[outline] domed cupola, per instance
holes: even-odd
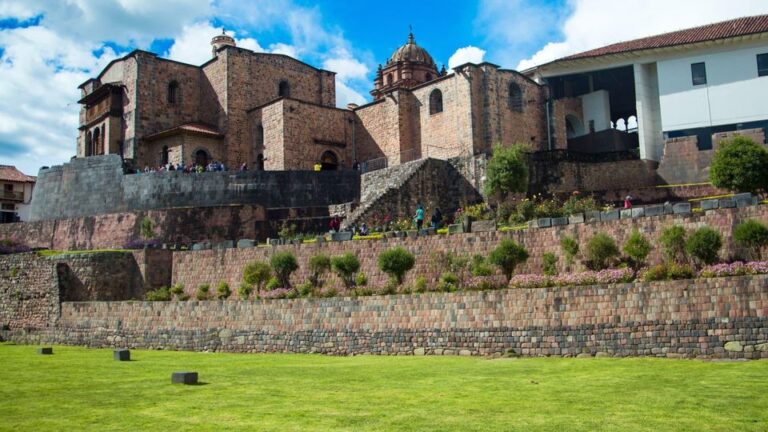
[[[395,51],[387,62],[387,65],[398,62],[409,62],[420,63],[435,67],[434,61],[429,53],[423,48],[416,44],[412,33],[409,33],[408,40],[406,44],[400,47]]]
[[[219,49],[225,46],[237,46],[234,38],[226,34],[225,30],[222,28],[222,34],[214,36],[211,41],[212,51],[213,57],[216,57]]]
[[[387,92],[403,88],[408,89],[437,78],[441,76],[431,55],[423,48],[416,44],[413,34],[409,33],[407,42],[395,50],[384,66],[379,66],[374,83],[374,89],[370,92],[376,100],[384,96]]]

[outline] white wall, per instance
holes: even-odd
[[[589,122],[593,120],[594,124],[595,132],[611,129],[609,93],[605,90],[598,90],[581,96],[580,97],[582,104],[583,122],[585,133],[589,133]]]
[[[634,74],[636,101],[637,124],[640,155],[641,159],[660,161],[663,151],[663,137],[661,127],[661,114],[659,102],[659,95],[657,67],[656,63],[634,64]]]
[[[669,131],[768,119],[768,76],[758,77],[756,55],[768,52],[768,45],[700,54],[673,59],[661,60],[657,63],[662,127],[664,131]],[[707,85],[693,86],[691,76],[691,63],[705,62],[706,67]]]

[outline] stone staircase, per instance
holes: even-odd
[[[402,187],[427,163],[428,159],[422,159],[413,161],[364,174],[361,177],[361,193],[360,204],[355,210],[348,214],[341,227],[345,228],[352,224],[357,223],[367,212],[372,207],[380,200],[386,199],[387,195],[397,190]]]

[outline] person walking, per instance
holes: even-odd
[[[415,216],[415,218],[417,230],[421,230],[423,225],[424,219],[424,213],[425,213],[422,205],[418,203]]]
[[[440,227],[440,226],[442,219],[442,215],[439,208],[436,208],[431,217],[431,227],[435,229],[441,228]]]
[[[624,203],[624,209],[631,209],[632,207],[632,202],[630,201],[634,198],[632,196],[628,194],[625,198]]]

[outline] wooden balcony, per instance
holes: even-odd
[[[0,194],[0,199],[5,200],[3,201],[23,202],[24,198],[24,191],[13,191],[3,190]]]

